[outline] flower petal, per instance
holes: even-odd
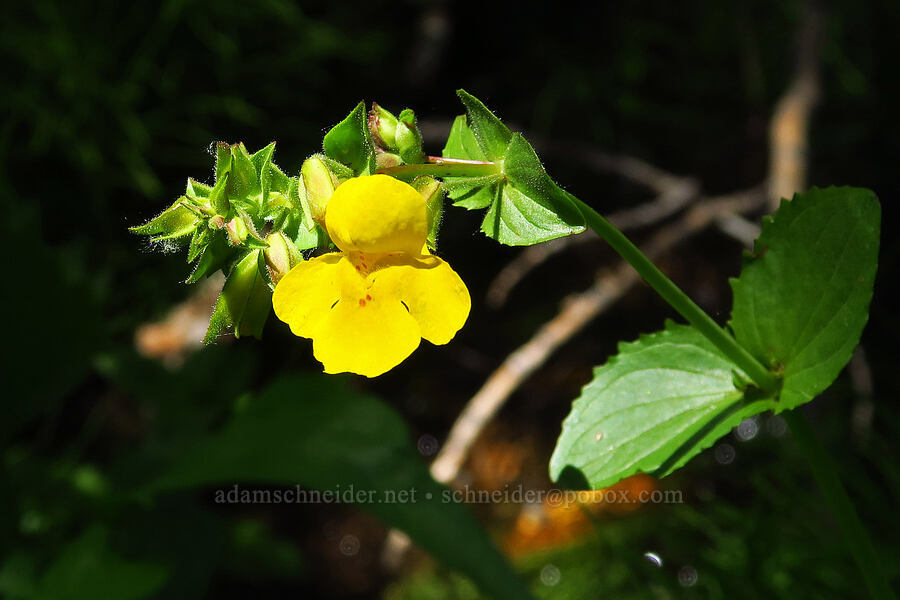
[[[341,298],[342,289],[353,285],[353,278],[360,279],[350,263],[339,253],[329,253],[298,264],[289,271],[279,282],[274,291],[272,301],[275,314],[281,320],[289,324],[294,335],[311,338],[333,305]],[[358,283],[362,288],[363,282]]]
[[[439,345],[448,343],[467,320],[471,306],[470,295],[464,283],[456,272],[443,260],[435,256],[429,254],[421,256],[395,255],[386,257],[378,263],[379,270],[374,274],[374,288],[378,293],[396,297],[403,301],[418,324],[423,337],[432,343]]]
[[[418,324],[396,298],[371,298],[367,299],[363,298],[357,301],[344,297],[329,311],[315,334],[313,348],[315,358],[324,364],[325,373],[351,372],[370,377],[375,377],[393,368],[406,358],[418,347],[421,337]]]
[[[415,188],[390,176],[378,174],[370,176],[363,176],[347,180],[339,186],[331,197],[326,209],[326,227],[331,238],[342,251],[373,253],[405,252],[416,254],[425,242],[428,231],[427,214],[425,200]]]

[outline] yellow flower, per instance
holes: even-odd
[[[279,319],[289,324],[294,335],[313,339],[313,353],[328,373],[351,372],[371,377],[384,373],[400,363],[417,348],[422,338],[439,345],[449,342],[466,321],[472,303],[465,284],[446,262],[429,253],[425,244],[428,228],[425,200],[413,187],[387,175],[373,175],[350,179],[336,189],[327,206],[325,222],[329,235],[341,252],[330,253],[298,264],[279,281],[273,296],[274,310]]]

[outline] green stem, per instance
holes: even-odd
[[[720,326],[665,275],[623,234],[607,220],[582,201],[573,196],[568,195],[582,213],[588,225],[633,266],[643,279],[690,323],[745,372],[761,390],[770,393],[777,391],[778,385],[777,378],[732,337],[725,329]]]
[[[778,382],[775,376],[746,350],[725,330],[717,324],[679,288],[654,265],[635,245],[607,220],[582,201],[568,194],[582,213],[588,225],[610,244],[657,292],[690,323],[745,372],[761,390],[771,394],[777,391]],[[411,179],[419,175],[430,175],[438,177],[481,177],[502,174],[502,165],[490,162],[428,157],[429,162],[424,164],[403,165],[379,169],[378,173],[387,174],[403,179]]]
[[[457,159],[448,159],[428,156],[429,163],[420,164],[403,165],[378,169],[377,173],[390,175],[402,179],[411,179],[421,175],[430,175],[436,177],[482,177],[502,174],[502,166],[492,162]]]
[[[864,579],[870,595],[874,600],[896,600],[895,596],[879,566],[880,560],[872,542],[858,515],[842,483],[834,465],[809,423],[798,409],[783,413],[794,437],[803,448],[815,479],[832,513],[836,519],[846,544],[856,563]]]

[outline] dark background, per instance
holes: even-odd
[[[362,98],[396,111],[411,106],[432,133],[461,111],[454,92],[460,86],[479,97],[512,127],[558,148],[572,142],[600,151],[633,155],[673,173],[697,177],[705,194],[723,193],[758,185],[767,175],[769,117],[794,75],[798,29],[810,7],[800,2],[601,3],[583,8],[548,2],[537,8],[486,2],[401,2],[394,5],[264,2],[35,2],[4,6],[0,23],[0,190],[4,247],[5,390],[1,398],[0,589],[9,598],[26,598],[68,545],[93,527],[136,533],[117,537],[113,552],[180,567],[159,597],[230,597],[289,594],[328,598],[463,598],[474,594],[469,585],[415,552],[397,573],[384,571],[377,561],[386,529],[372,518],[349,507],[215,508],[203,492],[170,496],[153,506],[135,507],[118,497],[127,480],[141,477],[141,463],[122,460],[149,448],[191,438],[222,423],[238,400],[286,372],[318,370],[308,344],[271,317],[263,339],[223,343],[165,367],[135,349],[135,330],[191,296],[182,254],[163,254],[126,230],[158,213],[178,195],[187,177],[211,180],[211,141],[244,142],[251,151],[277,139],[276,162],[290,175],[321,146],[321,136]],[[776,420],[762,415],[759,435],[748,441],[731,440],[736,459],[723,466],[710,450],[658,486],[686,491],[685,505],[645,507],[627,514],[604,514],[584,532],[550,520],[544,538],[521,542],[519,507],[479,508],[478,515],[546,597],[670,597],[849,597],[863,594],[862,584],[812,483],[802,456]],[[900,5],[887,1],[821,3],[825,17],[819,57],[822,96],[811,121],[808,183],[867,186],[880,196],[884,213],[881,264],[864,347],[873,393],[844,375],[809,410],[896,581],[900,553],[897,378],[896,191],[900,81],[896,75]],[[495,367],[558,310],[562,297],[590,286],[597,269],[614,263],[610,251],[598,242],[565,250],[525,280],[500,311],[482,301],[491,279],[520,250],[498,246],[478,233],[479,215],[454,208],[445,214],[439,251],[466,281],[473,296],[472,316],[452,344],[441,348],[425,344],[402,366],[374,381],[352,379],[351,385],[378,394],[403,413],[414,435],[443,440],[454,418]],[[567,344],[517,391],[478,445],[466,473],[486,485],[509,480],[547,487],[546,462],[570,403],[617,343],[657,329],[673,311],[641,285]],[[727,278],[739,272],[741,244],[712,229],[680,246],[662,261],[667,271],[721,321],[731,305]],[[548,151],[541,156],[558,183],[604,213],[652,199],[649,191],[607,172],[592,170],[566,152]],[[331,528],[353,533],[363,543],[353,558],[340,553]],[[548,564],[562,573],[558,585],[540,581]],[[656,569],[642,554],[663,549],[664,566]],[[426,135],[426,151],[439,155],[444,140]],[[511,474],[491,466],[505,459],[517,465]],[[695,585],[685,584],[685,566],[699,573]],[[156,545],[155,537],[186,541]]]

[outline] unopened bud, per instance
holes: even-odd
[[[241,218],[235,217],[229,220],[225,226],[229,241],[232,245],[241,245],[247,238],[249,232],[247,227]]]
[[[376,167],[379,169],[397,166],[402,164],[402,158],[397,154],[389,152],[377,152],[375,156],[376,162]]]
[[[321,157],[317,155],[307,159],[301,167],[301,173],[312,218],[320,223],[324,222],[325,211],[328,203],[338,183],[333,174]]]
[[[294,243],[281,231],[269,234],[266,239],[268,246],[264,251],[267,270],[272,283],[276,285],[285,274],[294,266],[302,260],[302,258]]]
[[[422,148],[423,142],[421,135],[417,126],[416,118],[413,110],[409,109],[404,109],[400,114],[395,133],[395,138],[398,151],[401,157],[406,164],[418,164],[424,162],[426,158]]]
[[[250,335],[259,338],[271,307],[271,293],[261,273],[260,250],[254,250],[247,253],[234,267],[228,276],[221,295],[220,302],[224,302],[229,321],[233,324],[235,336]]]
[[[368,115],[368,125],[370,133],[377,147],[387,150],[396,150],[397,146],[395,137],[398,124],[397,117],[377,104],[373,102],[372,109]]]

